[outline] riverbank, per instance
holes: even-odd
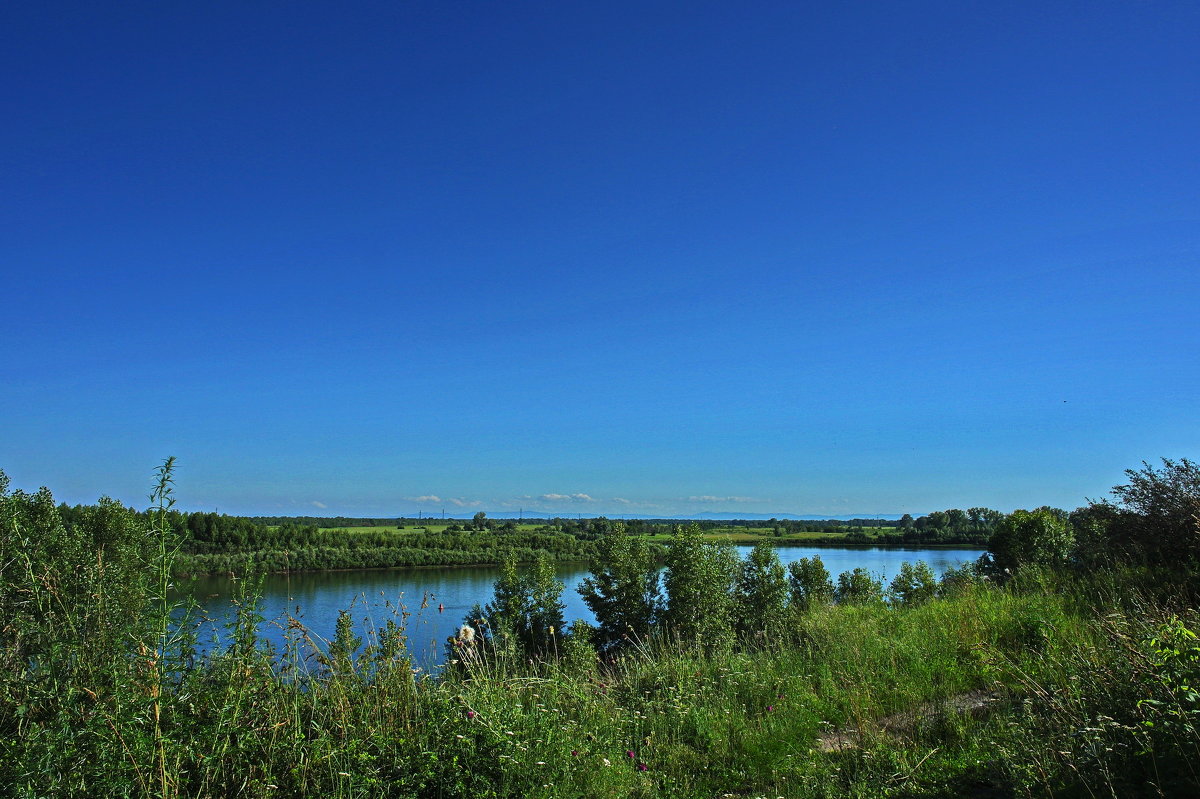
[[[919,606],[849,605],[822,607],[796,617],[758,647],[706,655],[656,639],[611,662],[598,662],[588,645],[569,641],[553,659],[532,662],[495,655],[434,680],[415,674],[403,652],[404,616],[381,622],[376,634],[320,655],[305,629],[294,626],[288,667],[280,670],[249,631],[224,652],[189,667],[170,668],[161,682],[138,665],[126,674],[120,664],[66,691],[28,682],[17,734],[1,743],[0,782],[18,793],[133,792],[144,795],[471,797],[944,796],[1115,790],[1123,796],[1178,792],[1198,784],[1187,765],[1198,741],[1179,672],[1153,665],[1200,627],[1195,613],[1172,617],[1157,600],[1115,582],[1071,581],[1034,572],[1007,588],[979,584]],[[986,696],[986,704],[964,702],[963,696]]]

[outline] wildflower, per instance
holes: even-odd
[[[604,766],[608,767],[611,766],[611,762],[606,758],[602,758],[602,763],[603,761]]]
[[[648,770],[648,766],[644,763],[638,763],[637,767],[639,771],[643,771],[643,772]]]
[[[571,756],[575,757],[579,755],[578,750],[572,750],[571,752]]]
[[[766,709],[768,713],[769,712],[773,712],[774,708],[774,706],[772,705],[768,705]]]
[[[460,627],[458,634],[458,640],[464,643],[469,644],[473,642],[475,635],[475,630],[471,627],[465,624]]]
[[[626,753],[627,758],[631,759],[635,758],[635,754],[633,750],[627,750]]]
[[[470,721],[470,719],[474,719],[477,715],[476,711],[471,710],[467,710],[466,716]]]

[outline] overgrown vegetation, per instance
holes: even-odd
[[[13,492],[0,474],[0,793],[9,796],[325,796],[340,797],[679,796],[1180,796],[1200,793],[1200,616],[1195,607],[1200,493],[1196,467],[1185,460],[1131,472],[1112,497],[1069,515],[1040,510],[999,519],[987,558],[934,580],[923,564],[909,564],[886,588],[863,572],[830,576],[818,558],[803,559],[785,572],[766,543],[742,562],[695,527],[678,529],[670,544],[663,581],[644,541],[615,526],[604,532],[584,594],[598,621],[563,631],[561,588],[545,555],[531,570],[509,561],[491,602],[471,612],[447,649],[452,666],[436,677],[418,676],[409,661],[402,608],[364,639],[346,614],[327,645],[293,621],[282,652],[260,640],[254,591],[239,598],[224,650],[199,655],[183,608],[170,608],[164,599],[180,534],[171,523],[171,461],[158,470],[149,514],[107,500],[65,523],[49,492]]]

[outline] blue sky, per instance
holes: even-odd
[[[0,257],[5,301],[0,319],[0,465],[20,488],[49,485],[62,500],[85,503],[105,493],[140,506],[155,464],[177,455],[180,507],[235,513],[385,515],[487,511],[678,514],[714,510],[825,514],[922,512],[949,507],[1076,506],[1103,493],[1143,459],[1198,456],[1200,197],[1200,7],[1193,3],[175,3],[43,4],[1,10]]]

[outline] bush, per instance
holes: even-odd
[[[923,561],[919,561],[914,565],[906,561],[901,564],[899,572],[892,581],[889,588],[890,595],[895,602],[905,605],[919,604],[933,598],[937,589],[937,579],[930,567]]]
[[[791,606],[799,610],[807,611],[819,606],[828,604],[833,601],[834,587],[829,573],[818,554],[810,558],[801,558],[788,565]]]
[[[881,602],[883,598],[883,588],[881,582],[873,577],[861,566],[851,571],[842,572],[838,577],[837,584],[834,593],[835,600],[840,603],[851,604],[865,604],[877,602]]]
[[[701,539],[699,527],[695,523],[677,529],[668,546],[665,585],[668,597],[663,621],[667,634],[682,644],[711,652],[729,648],[733,639],[733,589],[740,570],[740,562],[732,545],[707,542]]]

